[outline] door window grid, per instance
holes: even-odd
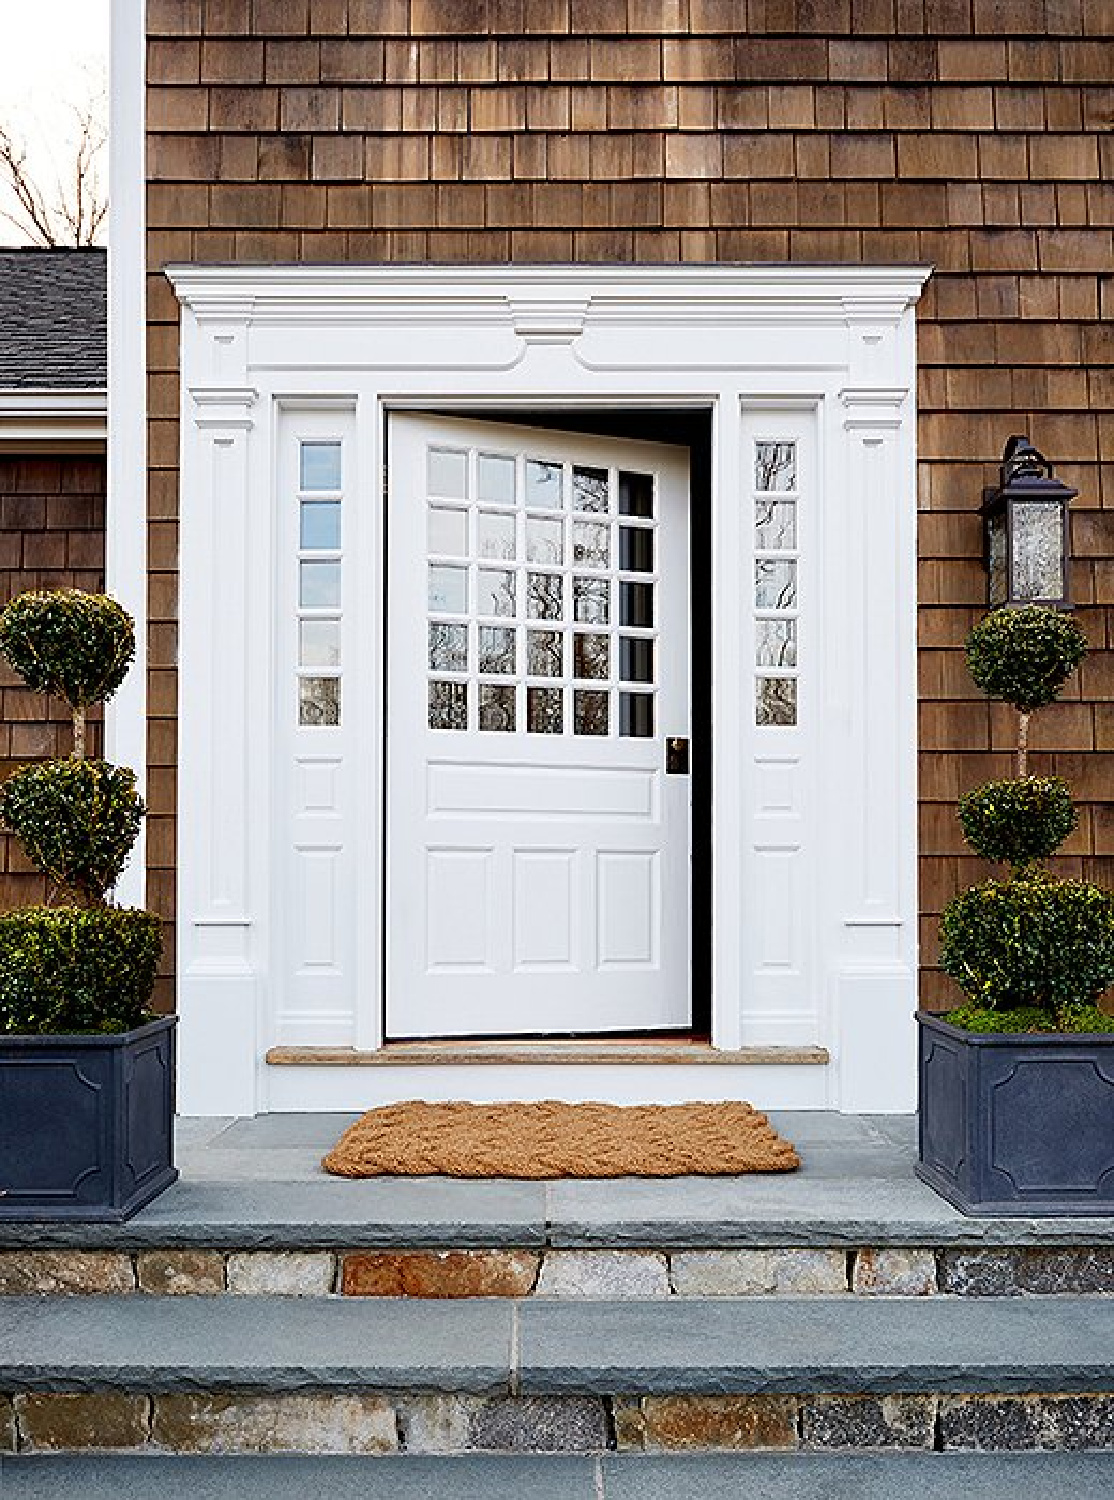
[[[755,715],[758,726],[795,726],[798,720],[799,522],[799,487],[797,442],[783,439],[758,439],[754,444],[754,477],[753,490],[755,557]]]
[[[297,507],[297,696],[299,725],[306,727],[336,727],[340,724],[341,700],[342,473],[341,441],[303,440],[299,445],[299,472],[295,503]]]
[[[514,732],[652,737],[655,731],[657,530],[654,477],[629,471],[479,451],[430,448],[427,457],[428,645],[428,721],[432,728]]]

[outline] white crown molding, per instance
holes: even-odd
[[[250,413],[258,398],[258,391],[253,387],[215,387],[189,386],[189,394],[195,408],[195,426],[205,429],[250,429],[255,423]]]
[[[515,332],[532,341],[569,342],[590,326],[652,321],[658,324],[895,323],[916,301],[931,270],[929,266],[682,266],[648,267],[545,266],[403,267],[352,265],[289,265],[255,266],[176,264],[165,269],[178,297],[202,322],[228,322],[405,323],[412,326],[492,324],[494,312]]]

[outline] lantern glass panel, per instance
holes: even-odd
[[[1000,607],[1007,602],[1008,590],[1006,518],[1003,510],[990,517],[987,523],[988,539],[989,603],[992,608]]]
[[[1011,505],[1013,526],[1011,596],[1018,602],[1057,602],[1064,598],[1063,515],[1059,501],[1039,500],[1014,500]]]

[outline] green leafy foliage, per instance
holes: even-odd
[[[142,910],[64,907],[33,907],[0,915],[0,1034],[116,1033],[130,1030],[152,1019],[149,1007],[161,951],[160,921],[156,915]]]
[[[102,761],[59,760],[23,767],[0,786],[0,818],[19,837],[32,861],[54,882],[97,902],[116,883],[137,836],[146,809],[136,789],[134,772]]]
[[[946,1013],[942,1019],[966,1031],[984,1034],[1006,1034],[1064,1032],[1076,1034],[1101,1034],[1114,1032],[1114,1017],[1103,1012],[1096,1006],[1084,1006],[1068,1010],[1053,1018],[1045,1009],[1027,1007],[1004,1011],[969,1005]]]
[[[1028,713],[1055,700],[1066,679],[1086,655],[1087,643],[1083,631],[1073,617],[1048,607],[1001,608],[984,617],[971,631],[966,644],[966,660],[974,682],[988,694],[1012,704],[1019,712]]]
[[[1080,881],[1056,881],[1043,872],[1032,872],[1019,879],[986,882],[958,894],[948,905],[942,917],[940,965],[978,1007],[1005,1011],[1034,1006],[1054,1018],[1095,1003],[1104,990],[1114,982],[1114,896],[1096,885]]]
[[[986,860],[1008,863],[1018,871],[1034,861],[1050,857],[1076,827],[1077,817],[1068,785],[1058,777],[1024,777],[989,782],[967,793],[960,799],[958,812],[964,835],[971,848]]]
[[[54,693],[76,710],[110,699],[122,682],[135,655],[134,623],[130,615],[111,597],[74,590],[31,592],[16,597],[0,614],[0,649],[32,690]]]

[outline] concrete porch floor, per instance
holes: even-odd
[[[454,1180],[442,1178],[347,1180],[328,1176],[319,1160],[355,1115],[275,1114],[243,1119],[179,1119],[177,1134],[181,1180],[124,1226],[0,1225],[0,1244],[110,1246],[124,1248],[199,1246],[236,1248],[422,1246],[689,1246],[1032,1245],[1114,1244],[1114,1219],[967,1219],[914,1178],[915,1116],[845,1116],[830,1112],[772,1113],[771,1122],[798,1147],[803,1163],[798,1173],[727,1178],[535,1182]]]

